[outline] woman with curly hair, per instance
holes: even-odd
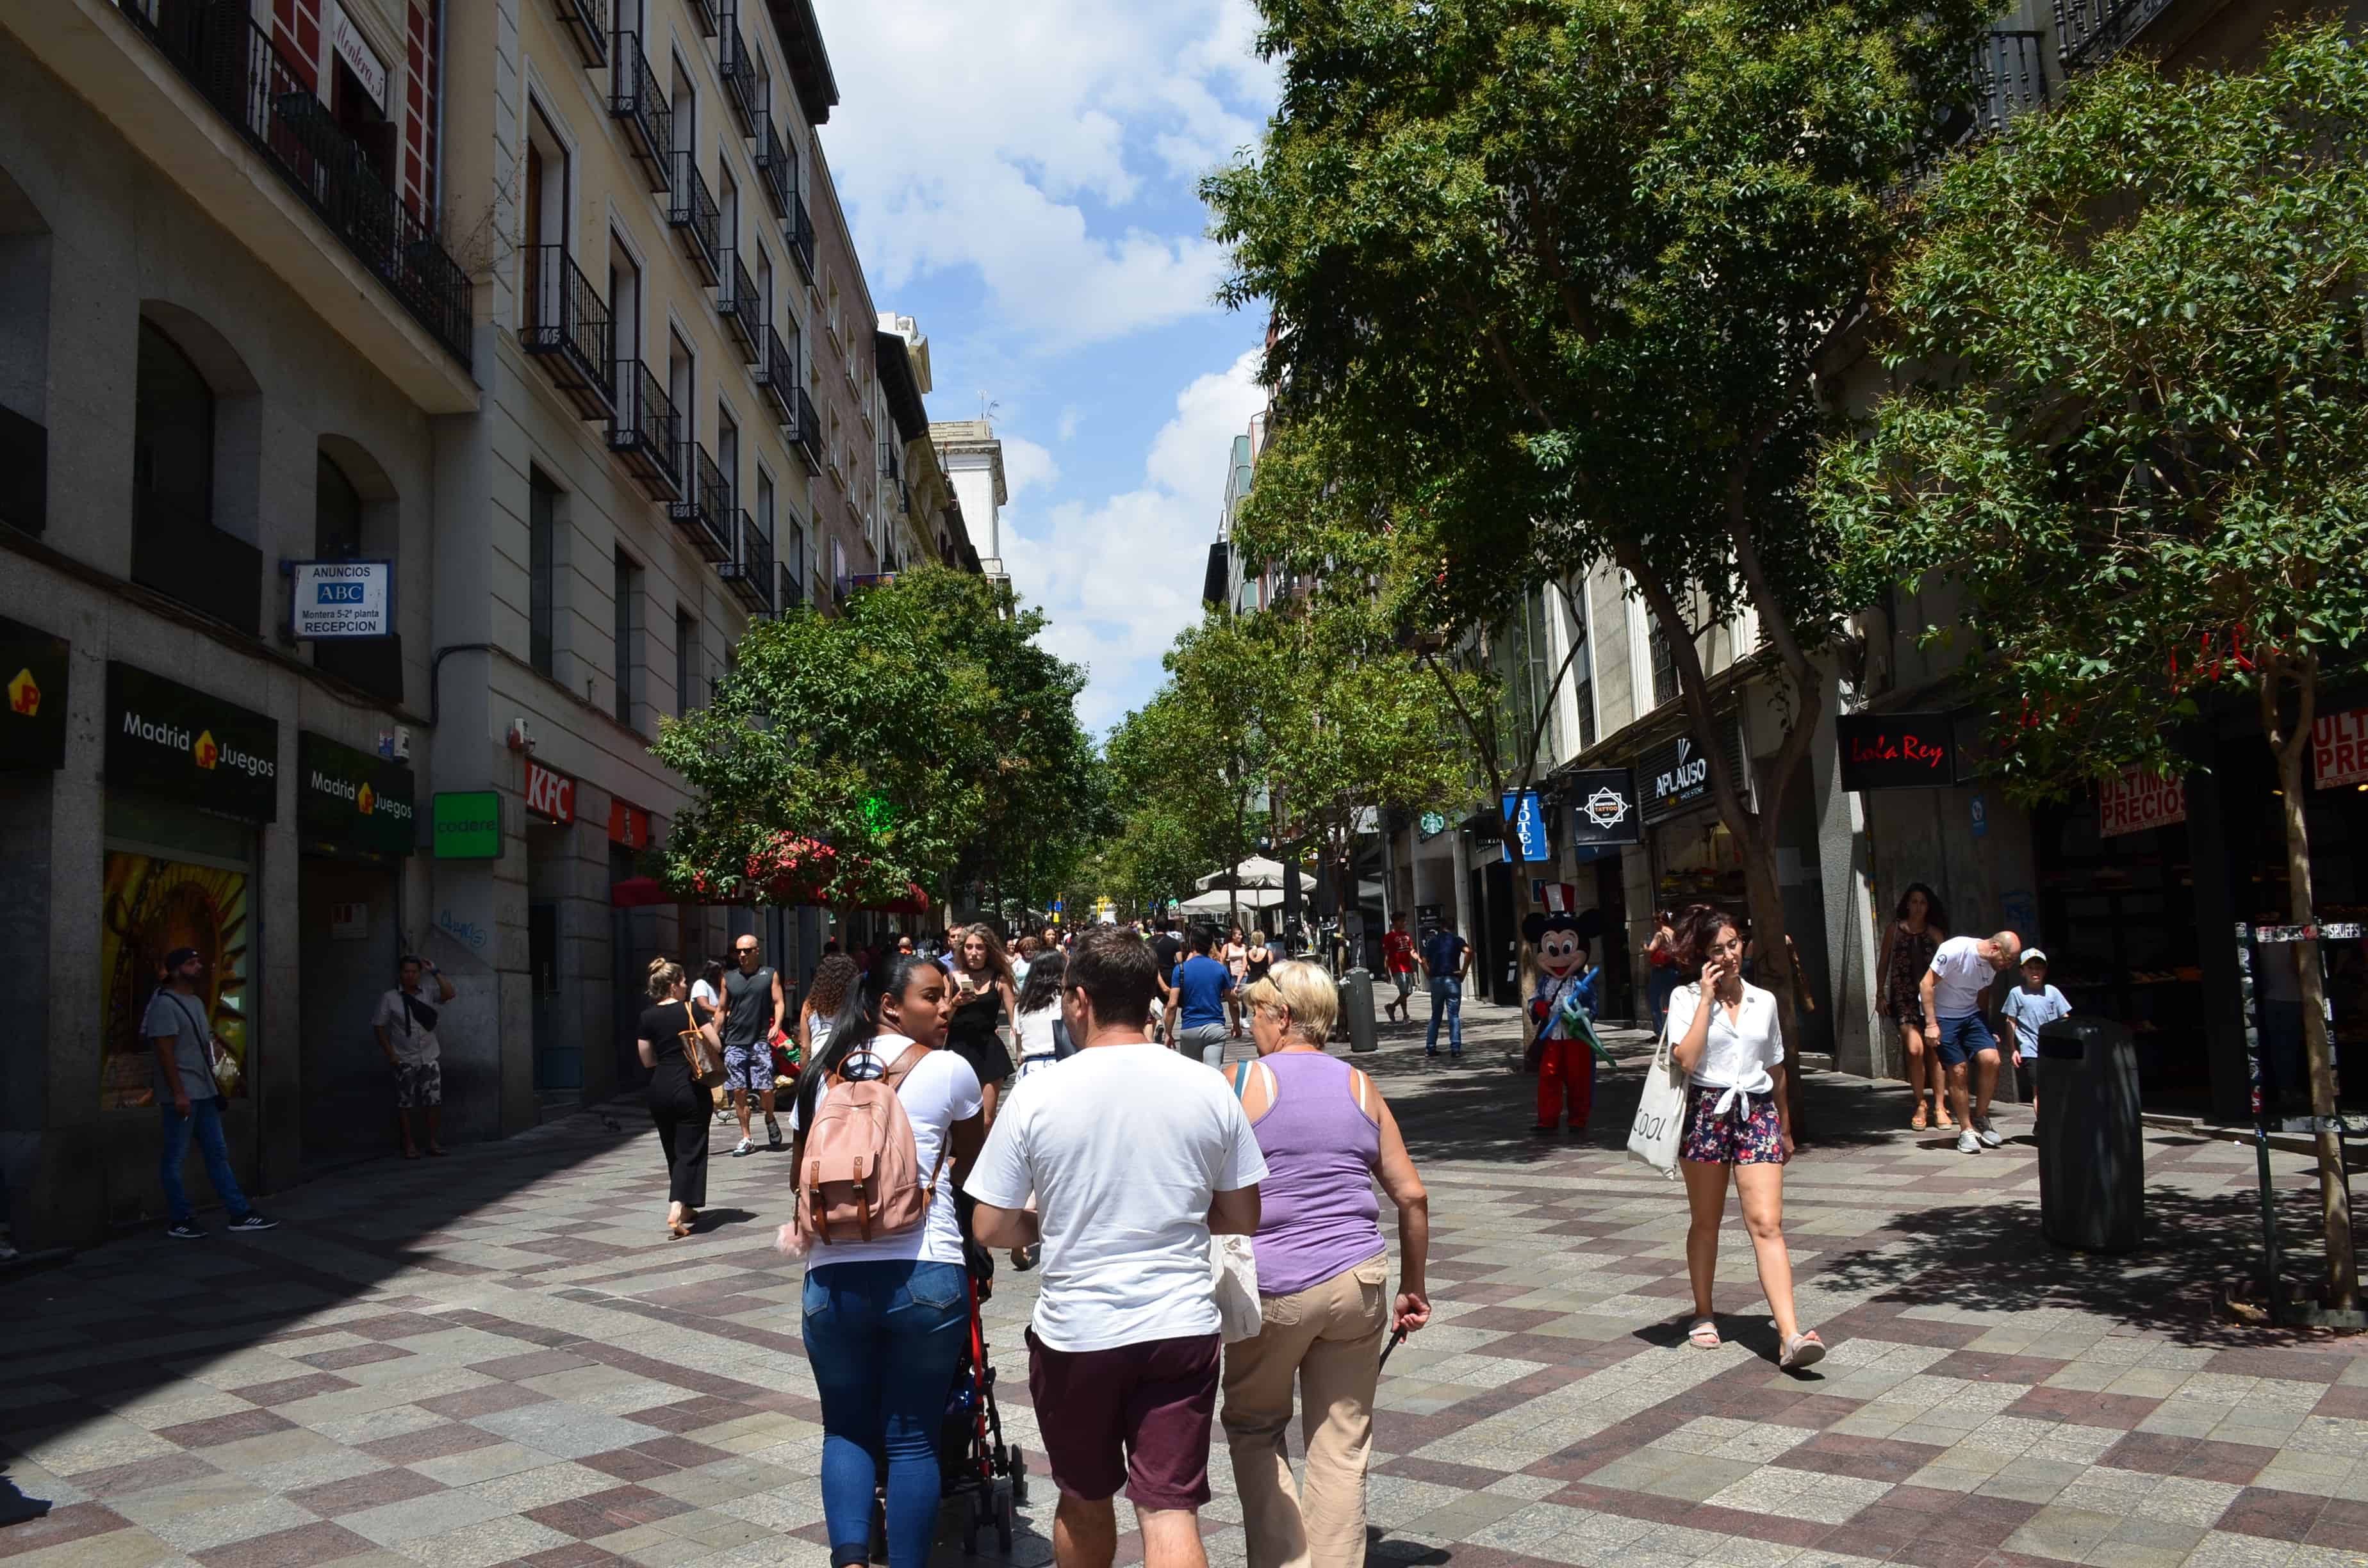
[[[1012,1076],[1015,1065],[997,1031],[1008,1017],[1017,1016],[1017,1000],[1010,964],[997,933],[981,922],[964,928],[956,935],[947,967],[954,986],[951,1020],[947,1030],[946,1048],[962,1055],[970,1063],[984,1090],[986,1125],[993,1125],[1001,1085]]]
[[[859,1006],[861,972],[853,958],[832,952],[818,964],[802,1003],[796,1030],[800,1063],[811,1064],[822,1060],[835,1029],[842,1027],[842,1018]]]
[[[1741,978],[1745,942],[1737,918],[1713,906],[1700,903],[1685,911],[1675,926],[1678,972],[1699,974],[1670,995],[1668,1028],[1673,1061],[1691,1079],[1679,1152],[1690,1209],[1687,1256],[1694,1301],[1688,1342],[1698,1348],[1715,1348],[1722,1343],[1712,1303],[1719,1240],[1731,1174],[1753,1246],[1760,1283],[1782,1342],[1780,1364],[1790,1370],[1821,1360],[1827,1348],[1815,1331],[1803,1332],[1796,1317],[1789,1253],[1782,1233],[1782,1167],[1794,1151],[1788,1109],[1776,1075],[1784,1057],[1777,998]]]

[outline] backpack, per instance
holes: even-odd
[[[824,1080],[828,1091],[815,1109],[798,1156],[797,1225],[802,1235],[823,1246],[858,1239],[870,1242],[912,1230],[925,1222],[952,1141],[949,1129],[926,1187],[919,1179],[916,1138],[896,1090],[928,1049],[916,1045],[876,1076],[850,1080],[843,1069],[872,1057],[860,1051]]]

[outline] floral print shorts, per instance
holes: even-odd
[[[424,1062],[397,1063],[394,1071],[397,1108],[413,1109],[439,1107],[441,1100],[440,1061],[431,1059]]]
[[[1718,1102],[1728,1092],[1721,1088],[1694,1085],[1691,1090],[1680,1149],[1680,1158],[1693,1163],[1727,1165],[1763,1164],[1782,1165],[1786,1162],[1776,1106],[1771,1096],[1749,1096],[1749,1113],[1742,1114],[1742,1095],[1723,1117],[1715,1112]]]

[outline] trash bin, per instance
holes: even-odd
[[[2038,1032],[2036,1070],[2038,1110],[2036,1135],[2043,1232],[2051,1242],[2084,1251],[2122,1252],[2135,1249],[2144,1241],[2144,1159],[2136,1057],[2132,1031],[2108,1019],[2075,1016],[2048,1024]]]
[[[1351,1051],[1359,1053],[1371,1052],[1378,1049],[1372,974],[1363,966],[1349,969],[1338,983],[1340,1026],[1349,1040]]]

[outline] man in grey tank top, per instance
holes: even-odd
[[[735,1158],[755,1152],[751,1131],[751,1100],[761,1106],[770,1150],[786,1147],[775,1113],[771,1036],[780,1027],[786,1008],[780,978],[775,970],[758,964],[759,946],[754,935],[742,935],[734,940],[735,967],[726,970],[723,979],[723,1014],[719,1028],[723,1042],[727,1093],[735,1095],[741,1138],[734,1152]]]

